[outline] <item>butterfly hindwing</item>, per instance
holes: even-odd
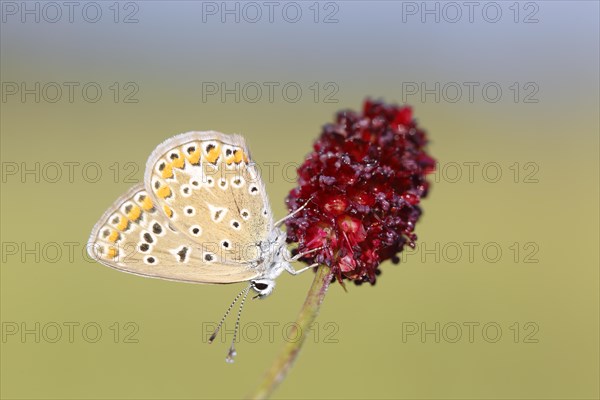
[[[148,193],[142,184],[135,186],[112,205],[93,228],[87,248],[91,257],[108,266],[122,271],[144,276],[179,281],[202,283],[228,283],[246,281],[254,278],[258,275],[257,270],[244,266],[233,267],[219,262],[218,255],[211,249],[204,248],[186,235],[175,229],[169,219]]]
[[[174,228],[192,241],[217,253],[219,262],[237,265],[255,262],[260,256],[259,244],[266,239],[273,227],[272,216],[265,189],[257,167],[250,159],[249,151],[243,138],[238,135],[227,135],[212,131],[204,132],[188,132],[169,139],[157,147],[148,160],[145,176],[146,189],[151,193],[157,207]]]

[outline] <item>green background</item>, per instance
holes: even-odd
[[[284,342],[284,325],[294,321],[313,276],[281,276],[272,298],[247,304],[242,323],[246,327],[234,366],[224,362],[231,335],[209,347],[202,325],[217,322],[239,287],[191,285],[139,278],[86,261],[81,251],[96,220],[120,194],[142,179],[145,160],[158,143],[179,132],[211,129],[245,134],[257,163],[279,163],[267,185],[275,216],[286,215],[283,199],[295,183],[283,175],[285,163],[300,164],[320,130],[339,108],[359,108],[365,96],[412,104],[420,125],[430,133],[430,153],[441,162],[417,230],[421,248],[406,253],[400,265],[384,264],[376,286],[332,286],[324,303],[315,332],[305,345],[296,365],[274,396],[284,398],[599,398],[598,148],[598,2],[519,2],[516,23],[514,2],[499,2],[503,17],[495,24],[482,18],[482,2],[470,23],[465,7],[460,21],[450,22],[455,14],[440,3],[440,17],[403,14],[403,3],[346,1],[318,5],[320,13],[315,24],[314,2],[298,2],[304,14],[298,23],[286,22],[278,7],[271,23],[265,13],[257,23],[208,15],[203,23],[202,2],[153,2],[119,3],[118,23],[114,22],[114,2],[99,2],[103,17],[96,23],[85,22],[78,6],[71,24],[66,13],[55,23],[3,12],[0,43],[2,94],[0,122],[2,167],[1,392],[2,398],[238,398],[252,391]],[[280,83],[271,103],[265,90],[260,99],[209,96],[203,100],[203,82]],[[56,103],[50,84],[38,103],[33,96],[8,95],[12,84],[79,82],[70,103],[66,89]],[[440,81],[439,99],[405,93],[412,81],[432,89]],[[280,90],[288,81],[298,83],[303,93],[297,102],[286,101]],[[82,97],[81,87],[95,81],[103,91],[95,104]],[[486,100],[480,89],[490,81],[503,89],[498,102]],[[39,322],[39,344],[33,334],[21,335],[21,328],[33,330]],[[479,83],[470,102],[465,82]],[[461,98],[454,100],[453,81],[464,89]],[[102,328],[102,336],[93,344],[94,326]],[[125,16],[134,12],[137,23],[122,23]],[[136,87],[135,104],[123,100]],[[76,324],[71,344],[66,323]],[[439,322],[439,334],[421,335],[423,329],[434,330]],[[53,344],[56,323],[63,335]],[[338,23],[322,23],[331,12]],[[22,169],[37,169],[38,173],[21,176]],[[55,163],[61,166],[61,176],[55,180]],[[121,88],[116,103],[112,84]],[[475,324],[471,341],[467,324]],[[521,89],[515,102],[515,81]],[[102,175],[93,183],[97,166]],[[463,335],[454,341],[458,325]],[[320,90],[315,102],[315,81]]]

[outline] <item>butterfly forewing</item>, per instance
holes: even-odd
[[[217,262],[236,265],[256,262],[260,255],[259,244],[266,239],[273,226],[272,217],[265,190],[256,165],[251,161],[248,149],[243,138],[237,135],[226,135],[216,132],[190,132],[176,136],[159,145],[148,160],[145,177],[146,186],[158,208],[168,220],[171,226],[198,245],[215,253]]]

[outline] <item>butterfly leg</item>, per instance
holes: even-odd
[[[292,266],[288,264],[285,268],[289,273],[293,275],[297,275],[307,270],[318,266],[319,264],[320,263],[315,263],[311,265],[310,265],[300,269],[301,270],[295,270]]]
[[[286,261],[293,262],[297,261],[301,258],[307,255],[320,250],[324,248],[324,246],[321,246],[307,251],[302,253],[297,254]]]
[[[303,205],[293,212],[289,214],[285,217],[277,221],[274,225],[275,227],[279,227],[287,220],[303,210],[308,204],[311,201],[314,196],[311,196]]]
[[[297,260],[311,253],[315,252],[324,248],[325,247],[317,247],[319,248],[312,249],[306,252],[300,253],[294,256],[295,257],[288,258],[286,259],[287,263],[286,262],[285,268],[289,273],[293,275],[297,275],[307,270],[315,267],[319,265],[319,263],[315,263],[306,267],[299,269],[301,270],[296,270],[288,263],[290,262],[299,261]]]

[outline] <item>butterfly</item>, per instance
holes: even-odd
[[[280,228],[287,219],[302,210],[309,202],[275,223],[258,165],[252,161],[245,139],[239,135],[229,135],[213,131],[192,131],[175,136],[165,141],[154,150],[147,161],[143,182],[135,186],[115,201],[94,226],[87,247],[90,256],[104,265],[131,274],[174,281],[211,284],[250,283],[235,297],[209,341],[213,341],[222,324],[237,301],[242,297],[232,343],[225,361],[232,362],[236,353],[235,344],[242,307],[250,290],[256,292],[255,298],[265,298],[273,292],[276,278],[284,271],[296,275],[318,265],[314,264],[296,271],[290,264],[316,249],[292,256],[286,245],[286,233]]]

